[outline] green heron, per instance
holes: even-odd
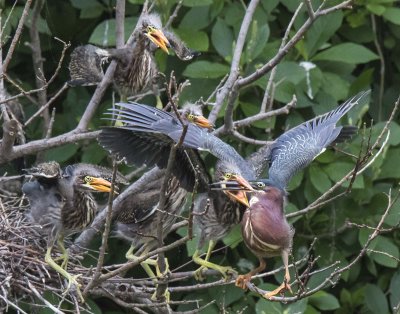
[[[63,170],[57,162],[46,162],[26,170],[35,180],[24,184],[22,188],[23,193],[27,196],[30,204],[30,211],[26,214],[29,220],[41,226],[41,230],[48,236],[47,241],[47,249],[45,257],[46,263],[68,280],[68,288],[72,285],[77,285],[79,297],[83,300],[79,290],[80,285],[77,281],[77,276],[72,276],[66,271],[68,260],[68,253],[64,246],[63,241],[64,236],[73,233],[80,231],[90,225],[94,218],[97,211],[97,204],[91,192],[105,192],[107,193],[111,191],[111,183],[112,171],[106,168],[89,164],[80,163],[68,166]],[[56,240],[62,253],[61,258],[63,261],[60,267],[51,256],[52,249]],[[128,183],[123,176],[118,173],[116,183]]]
[[[99,137],[99,142],[106,150],[125,158],[128,164],[140,165],[145,164],[150,167],[155,165],[159,165],[157,180],[145,182],[140,194],[126,195],[120,202],[121,211],[116,208],[118,214],[115,218],[117,236],[130,241],[131,246],[125,257],[131,260],[136,260],[138,254],[142,255],[147,253],[157,245],[157,226],[156,221],[160,192],[165,176],[165,170],[169,157],[169,153],[173,142],[168,137],[156,139],[131,132],[120,127],[108,127],[103,129]],[[172,226],[183,210],[189,193],[193,191],[196,176],[199,181],[199,190],[208,189],[209,178],[205,171],[195,170],[195,166],[201,169],[205,168],[196,152],[189,149],[178,149],[176,153],[176,162],[173,167],[167,186],[165,210],[162,221],[164,238],[170,231]],[[201,107],[197,105],[187,103],[179,111],[183,121],[190,124],[195,124],[202,128],[213,128],[207,119],[203,117]],[[152,259],[148,259],[140,264],[151,278],[157,278],[149,266],[152,265],[156,267],[158,277],[162,276],[158,268],[157,262]],[[119,121],[124,122],[125,114],[129,114],[129,109],[123,114],[111,114],[112,117],[118,116]],[[119,104],[120,107],[125,106],[129,108],[130,104]],[[137,249],[135,255],[132,253]]]
[[[284,200],[287,194],[286,187],[295,173],[307,166],[330,145],[344,140],[354,133],[354,128],[346,128],[335,125],[347,112],[355,106],[367,92],[363,92],[353,97],[334,110],[304,123],[284,133],[275,140],[271,147],[269,175],[268,179],[250,180],[253,191],[249,191],[250,197],[248,208],[243,216],[241,224],[243,238],[246,245],[259,259],[259,266],[247,274],[238,276],[235,284],[244,289],[252,276],[265,269],[266,264],[263,258],[281,255],[285,269],[284,282],[276,289],[266,294],[265,298],[269,298],[285,290],[291,290],[289,283],[290,277],[288,266],[288,259],[291,249],[294,231],[285,218],[284,209]],[[231,189],[231,191],[243,190],[243,185],[239,182],[235,190],[233,182],[229,182],[229,187],[223,186],[224,189]],[[227,182],[221,182],[214,185],[225,184]]]
[[[121,101],[127,101],[127,97],[138,93],[152,87],[157,95],[156,80],[158,72],[154,56],[155,49],[159,48],[168,53],[168,48],[171,47],[180,59],[186,61],[190,60],[199,54],[186,47],[184,43],[175,35],[171,32],[167,30],[163,30],[161,20],[158,14],[153,13],[149,14],[142,14],[139,20],[135,33],[135,41],[133,47],[110,49],[104,49],[91,45],[78,46],[72,53],[69,67],[71,79],[69,83],[72,85],[91,85],[99,83],[102,79],[103,75],[102,64],[104,60],[111,59],[117,61],[117,67],[114,74],[114,84],[121,96]]]

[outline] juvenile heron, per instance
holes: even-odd
[[[148,14],[142,14],[138,22],[134,35],[135,37],[134,46],[130,47],[111,49],[104,49],[91,45],[78,46],[72,53],[69,67],[71,79],[69,83],[72,85],[91,85],[99,83],[102,79],[104,75],[102,68],[102,63],[107,60],[114,60],[118,63],[114,75],[114,84],[121,97],[121,101],[127,101],[128,96],[135,95],[152,87],[157,97],[158,91],[156,84],[158,73],[156,63],[154,59],[154,52],[158,47],[168,54],[168,48],[171,48],[180,59],[186,61],[190,60],[199,54],[186,47],[184,43],[175,35],[171,32],[162,28],[161,20],[158,14],[152,13]]]
[[[159,165],[157,180],[145,182],[141,192],[134,195],[130,194],[124,196],[119,205],[122,209],[114,208],[119,214],[115,217],[116,227],[116,235],[131,242],[131,247],[126,254],[127,259],[136,260],[138,254],[144,255],[157,246],[157,212],[159,208],[160,193],[165,177],[165,172],[171,147],[175,143],[167,137],[153,138],[136,134],[122,128],[108,127],[103,129],[99,137],[99,142],[106,150],[125,158],[129,164],[153,166]],[[198,178],[198,192],[208,188],[209,179],[201,160],[196,152],[189,149],[178,149],[176,153],[176,159],[166,189],[166,200],[162,222],[164,238],[170,231],[172,226],[183,210],[189,195],[193,190],[195,179]],[[212,128],[211,124],[203,116],[200,106],[193,104],[185,104],[179,112],[184,123],[195,124],[203,128]],[[140,263],[150,278],[160,277],[164,275],[159,271],[157,262],[152,258]],[[125,115],[129,114],[129,110],[123,114],[117,113],[111,116],[119,116],[120,121],[124,123]],[[149,265],[156,266],[157,276],[153,272]],[[135,248],[139,250],[134,255]],[[123,106],[130,104],[119,104]]]
[[[307,166],[331,144],[342,141],[351,134],[346,131],[352,128],[344,128],[346,134],[342,134],[343,126],[336,126],[337,122],[365,96],[365,91],[350,99],[334,110],[304,123],[286,132],[277,138],[272,145],[270,156],[270,166],[267,179],[253,180],[249,181],[254,191],[247,191],[250,196],[249,206],[244,215],[241,223],[243,238],[246,245],[259,259],[259,266],[246,274],[238,276],[236,282],[237,286],[245,289],[252,276],[265,269],[266,264],[263,258],[281,255],[285,269],[284,281],[279,287],[264,296],[269,298],[285,290],[291,290],[289,283],[290,277],[288,266],[288,261],[293,239],[294,231],[285,218],[284,209],[284,200],[287,194],[286,188],[293,176],[299,171]],[[237,189],[233,188],[236,183],[230,182],[228,187],[222,187],[232,191],[243,190],[242,184],[238,183]]]
[[[27,171],[35,180],[24,184],[22,188],[23,193],[27,196],[30,204],[30,211],[26,214],[29,220],[41,226],[41,230],[47,237],[47,249],[45,257],[46,263],[68,280],[68,289],[72,284],[77,287],[79,297],[83,300],[82,296],[79,289],[80,285],[76,280],[78,276],[71,275],[66,271],[68,260],[68,253],[64,246],[63,241],[64,236],[80,231],[90,225],[96,215],[97,209],[97,204],[91,192],[103,192],[107,193],[111,191],[111,183],[112,171],[106,168],[89,164],[85,164],[81,163],[68,166],[63,170],[57,162],[47,162],[38,165],[27,170]],[[51,252],[56,240],[62,253],[60,258],[63,260],[60,267],[51,256]],[[116,183],[127,183],[126,179],[118,173]]]

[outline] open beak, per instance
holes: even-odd
[[[108,181],[102,178],[92,178],[92,180],[90,183],[86,183],[85,186],[89,188],[98,192],[105,192],[107,193],[111,192],[111,182]],[[114,188],[114,193],[117,194],[119,193],[115,190],[116,188],[115,186]]]
[[[150,40],[165,52],[168,54],[169,54],[168,47],[170,47],[170,44],[168,40],[165,36],[162,31],[157,29],[153,29],[145,34]]]
[[[204,128],[211,129],[213,128],[213,124],[211,124],[209,120],[203,116],[196,116],[193,122],[198,126]]]
[[[250,207],[246,192],[242,190],[235,191],[231,191],[227,190],[223,192],[231,199],[239,202],[245,206],[248,207]]]

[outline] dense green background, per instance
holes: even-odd
[[[343,100],[361,90],[373,89],[369,105],[361,106],[349,114],[351,123],[361,125],[360,117],[370,125],[370,119],[374,121],[373,136],[378,134],[392,109],[399,92],[400,48],[400,10],[392,0],[361,0],[354,3],[352,10],[339,11],[320,18],[278,66],[275,79],[274,108],[279,108],[291,100],[293,93],[298,97],[297,106],[290,114],[255,123],[250,127],[239,129],[242,134],[261,140],[273,139],[285,129],[333,108]],[[205,313],[219,313],[223,307],[230,313],[315,313],[328,311],[338,313],[387,313],[400,302],[400,285],[399,254],[400,234],[398,230],[378,236],[371,248],[391,255],[369,253],[348,272],[344,273],[336,285],[293,304],[272,303],[232,286],[219,287],[186,294],[173,294],[172,299],[202,299],[205,303],[217,297],[217,303],[209,307]],[[296,229],[293,252],[296,259],[303,256],[315,235],[318,239],[312,255],[321,257],[314,268],[324,267],[338,260],[344,266],[356,256],[372,231],[368,229],[350,228],[341,230],[346,220],[372,226],[376,225],[388,202],[383,193],[397,185],[400,174],[399,160],[400,150],[400,126],[393,121],[388,145],[374,164],[355,181],[352,193],[316,211],[291,221]],[[184,90],[180,101],[206,99],[229,70],[234,46],[245,10],[246,1],[212,0],[185,0],[172,29],[192,48],[202,52],[201,56],[189,64],[160,52],[156,54],[160,70],[166,73],[174,70],[179,80],[190,79],[192,85]],[[45,65],[45,77],[50,77],[56,67],[62,46],[53,37],[72,42],[72,46],[88,43],[112,47],[115,43],[114,1],[88,0],[65,1],[47,1],[43,7],[40,23],[40,36]],[[240,63],[242,76],[248,74],[274,56],[298,2],[291,0],[261,0],[255,13]],[[287,211],[292,212],[303,208],[323,193],[353,167],[354,159],[331,150],[321,155],[311,166],[295,177],[291,185]],[[60,134],[75,128],[95,87],[77,87],[70,89],[53,104],[56,109],[56,120],[53,135]],[[82,162],[110,165],[105,152],[92,140],[78,144],[70,144],[46,151],[46,159],[54,159],[64,164]],[[238,228],[224,242],[232,246],[212,256],[213,261],[232,266],[242,273],[247,271],[258,261],[241,242]],[[34,88],[31,52],[24,43],[31,41],[25,28],[9,69],[9,75],[27,90]],[[241,91],[234,115],[238,119],[257,113],[264,93],[268,75]],[[126,38],[131,33],[141,9],[141,1],[129,0],[126,5]],[[113,253],[106,258],[108,264],[124,261],[124,253],[129,244],[112,238]],[[112,91],[110,87],[89,127],[94,130],[105,124],[100,118],[105,109],[111,106]],[[106,300],[95,300],[92,309],[95,313],[119,313],[124,310]],[[185,246],[169,253],[171,270],[187,261]],[[18,3],[2,37],[13,36],[23,5]],[[159,0],[156,7],[165,22],[176,4],[175,0]],[[42,135],[41,121],[37,120],[26,129],[27,140],[39,139]],[[300,65],[301,60],[313,62],[317,66],[309,72],[313,99],[307,96],[306,72]],[[238,142],[234,137],[225,137],[226,141],[235,145],[244,156],[255,150],[255,146]],[[50,86],[50,94],[56,91],[69,78],[66,62],[55,83]],[[339,147],[356,155],[360,149],[361,135]],[[395,226],[400,220],[400,205],[395,205],[384,226]],[[283,279],[281,271],[276,277],[254,282],[265,288],[271,288]],[[305,6],[294,24],[291,34],[301,26],[307,17]],[[382,49],[385,67],[383,87],[381,85],[381,62],[374,39]],[[36,106],[26,99],[22,99],[27,117],[36,111]],[[308,284],[312,288],[325,277],[327,273],[320,273],[311,278]],[[281,266],[281,259],[267,260],[270,270],[274,266]],[[8,1],[2,15],[4,20],[11,7]],[[211,167],[216,160],[208,155],[205,162]],[[171,234],[166,242],[171,242],[178,238],[179,234]],[[155,97],[149,96],[143,102],[155,104]],[[134,269],[132,275],[144,275],[140,269]],[[383,101],[379,101],[379,89],[383,88]],[[188,243],[187,250],[192,253],[194,243]],[[14,88],[8,87],[10,94],[18,93]],[[218,119],[217,126],[222,125],[224,119]],[[193,263],[184,269],[195,269]],[[376,23],[376,32],[372,26],[373,18]],[[320,1],[311,1],[316,8]],[[30,155],[28,165],[35,160]],[[123,172],[129,172],[128,167],[122,167]],[[329,6],[339,1],[328,1]],[[180,305],[179,310],[190,309]]]

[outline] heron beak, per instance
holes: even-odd
[[[244,190],[226,190],[225,193],[232,199],[239,202],[245,206],[250,207],[246,192],[248,190],[253,191],[254,189],[253,188],[246,179],[239,175],[235,175],[232,179],[238,183],[243,189]]]
[[[246,192],[242,190],[236,191],[235,192],[227,190],[228,191],[224,191],[228,197],[235,201],[237,201],[247,207],[250,207]]]
[[[203,116],[196,116],[193,122],[198,126],[204,128],[211,129],[213,128],[213,124],[211,124],[209,120]]]
[[[92,190],[99,192],[103,192],[110,193],[111,191],[111,182],[99,177],[93,177],[91,182],[85,184],[85,186],[91,189]],[[118,192],[114,190],[114,194],[118,194]]]
[[[151,41],[165,52],[168,54],[169,54],[168,47],[170,47],[170,44],[168,40],[161,30],[155,29],[153,29],[145,34]]]

